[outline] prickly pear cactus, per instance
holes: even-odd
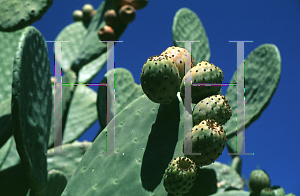
[[[15,57],[13,71],[12,96],[12,120],[13,134],[16,142],[16,146],[19,154],[31,187],[31,191],[38,192],[44,191],[47,183],[47,165],[45,151],[47,151],[49,135],[51,124],[51,117],[53,102],[52,91],[50,77],[50,68],[46,44],[43,37],[38,30],[33,27],[26,27],[23,31],[18,44]],[[36,58],[35,54],[39,54],[39,58]]]
[[[53,2],[53,0],[36,1],[34,0],[21,1],[17,0],[1,0],[0,3],[1,4],[0,11],[0,31],[12,32],[23,28],[41,19],[41,18],[46,12],[49,9]]]
[[[39,30],[29,25],[41,18],[51,5],[54,0],[27,0],[0,0],[0,139],[0,196],[18,195],[39,196],[130,195],[165,196],[174,194],[188,196],[247,196],[253,194],[267,194],[286,195],[282,187],[272,186],[270,191],[265,188],[271,186],[270,182],[251,177],[248,184],[243,178],[241,172],[241,157],[235,156],[230,166],[217,161],[226,144],[230,152],[241,151],[241,145],[236,150],[235,121],[230,110],[235,111],[235,90],[231,85],[225,95],[220,88],[199,88],[200,94],[194,93],[194,112],[186,111],[183,94],[184,88],[183,80],[189,74],[183,69],[188,59],[192,62],[188,65],[194,73],[195,82],[213,82],[222,83],[223,77],[222,70],[210,63],[210,49],[205,30],[198,16],[188,8],[183,8],[177,11],[174,17],[172,29],[173,44],[159,56],[153,55],[143,67],[143,63],[132,61],[142,69],[141,78],[141,85],[136,84],[129,70],[121,68],[110,70],[103,78],[97,93],[87,86],[67,85],[81,83],[90,83],[105,65],[112,49],[104,42],[98,42],[108,38],[118,40],[129,24],[137,18],[136,11],[145,7],[149,0],[104,0],[96,10],[90,5],[83,5],[82,10],[73,11],[74,22],[61,30],[56,39],[70,41],[62,44],[62,59],[56,56],[56,63],[63,68],[62,86],[51,77],[49,59],[45,41]],[[246,67],[245,86],[247,90],[246,100],[249,111],[246,115],[246,128],[257,119],[270,102],[279,82],[281,70],[281,58],[278,48],[272,44],[264,44],[255,49],[246,59]],[[101,125],[101,129],[94,141],[80,142],[76,140],[98,119]],[[187,158],[179,158],[184,156],[182,143],[204,154],[195,156],[186,154]],[[55,113],[60,107],[52,103],[59,90],[63,92],[61,108],[62,114]],[[191,54],[179,40],[202,40],[194,45]],[[56,128],[61,129],[62,137],[61,145],[54,146]],[[111,109],[112,104],[107,101],[107,94],[115,95],[115,110]],[[113,77],[116,86],[109,84],[107,89],[108,77]],[[200,124],[204,122],[220,121],[212,125]],[[114,118],[107,121],[107,114],[115,114]],[[231,83],[236,83],[237,79],[234,72]],[[249,186],[250,192],[244,190],[245,185]],[[241,133],[236,137],[241,140]]]

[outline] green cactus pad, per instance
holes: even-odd
[[[53,121],[51,125],[51,131],[49,137],[49,142],[48,144],[49,148],[52,148],[54,144],[54,126],[57,123],[61,123],[62,116],[64,117],[67,107],[67,105],[71,98],[72,92],[73,92],[75,88],[74,84],[73,86],[63,86],[62,94],[61,115],[58,113],[54,114],[54,109],[52,109],[53,116],[52,121]],[[76,83],[76,75],[72,70],[68,70],[64,75],[62,78],[62,83],[65,84],[72,84]],[[52,83],[52,94],[54,99],[55,91],[57,92],[57,93],[61,91],[61,86],[57,81],[54,89],[54,81],[56,81],[55,77],[51,77]],[[56,110],[60,109],[57,106]]]
[[[107,52],[105,52],[101,54],[98,58],[95,59],[83,66],[81,70],[79,71],[79,75],[78,82],[85,83],[90,83],[102,69],[106,64],[108,56],[110,55],[111,51]]]
[[[30,187],[29,186],[28,178],[25,176],[23,165],[20,163],[15,165],[4,170],[0,170],[0,190],[1,196],[21,196],[26,195]]]
[[[66,175],[68,181],[72,176],[81,159],[86,151],[92,144],[91,142],[87,142],[87,141],[82,142],[74,141],[73,143],[67,144],[62,145],[62,153],[67,153],[71,155],[52,155],[50,154],[55,152],[54,148],[48,150],[47,153],[49,153],[47,160],[48,165],[46,169],[51,170],[53,169],[61,171]]]
[[[162,180],[164,172],[172,158],[178,157],[181,152],[184,135],[184,124],[188,129],[192,129],[192,118],[184,109],[182,102],[175,102],[168,105],[162,105],[153,102],[143,95],[132,102],[118,114],[115,117],[108,125],[110,130],[115,126],[115,152],[126,154],[122,155],[100,155],[98,154],[106,152],[106,133],[107,127],[100,133],[86,153],[79,164],[74,174],[68,183],[63,195],[112,195],[154,195],[167,196],[168,193],[164,189]],[[189,119],[185,124],[183,120],[185,116]]]
[[[41,18],[46,12],[49,9],[53,2],[53,0],[29,0],[25,1],[17,0],[1,0],[0,3],[1,4],[0,11],[0,31],[4,31],[9,32],[19,30],[41,19]]]
[[[49,171],[48,172],[48,179],[46,188],[41,192],[34,192],[30,189],[28,193],[27,192],[27,196],[33,195],[50,196],[60,196],[64,189],[67,183],[67,179],[66,175],[62,172],[58,170],[53,169]]]
[[[218,188],[217,192],[223,192],[230,188],[234,188],[236,189],[243,190],[244,186],[244,183],[241,177],[240,176],[234,169],[227,165],[216,161],[216,162],[213,163],[207,166],[204,166],[201,168],[206,169],[214,169],[215,172],[217,177],[217,188]]]
[[[191,189],[189,193],[188,193],[183,196],[203,196],[219,194],[226,193],[227,190],[231,189],[232,190],[228,192],[234,191],[238,191],[243,190],[243,182],[239,175],[231,168],[227,165],[219,162],[216,162],[208,166],[203,166],[202,168],[198,168],[197,171],[197,176],[195,182],[194,180],[194,185]],[[248,195],[249,196],[249,192]]]
[[[278,49],[275,45],[269,44],[263,44],[250,53],[245,60],[245,110],[247,111],[245,114],[245,128],[249,127],[251,123],[258,119],[259,117],[269,104],[271,99],[275,92],[277,88],[280,79],[281,71],[281,57]],[[226,144],[230,153],[241,153],[243,146],[243,142],[238,142],[239,145],[236,149],[236,116],[233,112],[233,114],[229,120],[224,126],[225,132],[226,130],[228,140],[227,140]],[[236,101],[236,96],[237,86],[229,86],[226,93],[226,98],[231,107],[232,112],[237,110]],[[238,132],[238,141],[244,141],[244,132]],[[232,79],[231,79],[230,83],[237,83],[237,76],[236,78],[237,72],[235,72]],[[244,115],[244,110],[243,110],[237,115],[242,116]],[[238,77],[242,79],[242,75],[238,76]],[[237,126],[237,130],[241,129]],[[241,65],[240,67],[237,69],[241,69]],[[244,97],[244,94],[240,95]]]
[[[238,156],[237,156],[233,158],[230,167],[231,165],[231,169],[232,167],[237,173],[241,175],[242,163],[242,159]]]
[[[136,84],[132,75],[130,71],[126,69],[122,68],[116,68],[115,70],[111,70],[107,72],[101,82],[102,83],[107,83],[107,77],[115,77],[115,83],[110,84],[111,89],[108,89],[111,96],[115,95],[115,111],[112,111],[112,108],[108,106],[106,101],[107,97],[107,87],[105,86],[99,86],[97,96],[97,101],[98,119],[101,127],[103,130],[106,126],[106,116],[109,111],[113,116],[114,112],[116,115],[134,100],[140,97],[144,93],[140,85]]]
[[[49,148],[53,147],[54,143],[54,121],[55,117],[54,108],[52,108],[52,119],[50,131],[49,135],[48,148]],[[55,95],[54,90],[54,83],[52,83],[52,95],[54,100],[54,93]]]
[[[97,105],[96,107],[97,94],[94,90],[86,86],[77,86],[74,93],[68,115],[67,120],[66,126],[64,131],[63,140],[63,144],[69,143],[77,139],[97,121]]]
[[[107,49],[107,43],[99,42],[98,31],[100,28],[106,25],[104,18],[104,14],[107,10],[114,9],[113,3],[114,2],[110,0],[108,1],[103,1],[99,7],[96,13],[92,18],[87,30],[87,32],[82,44],[80,46],[80,51],[75,61],[72,62],[71,68],[76,72],[80,70],[89,63],[94,60],[106,53]],[[125,30],[127,26],[128,25],[120,24],[115,30],[114,28],[115,32],[116,40],[118,40],[121,35]],[[99,72],[104,65],[102,65],[97,68]]]
[[[48,176],[47,191],[46,196],[60,196],[64,189],[67,183],[67,179],[65,174],[63,172],[53,169],[49,171],[48,172]]]
[[[37,191],[43,190],[45,188],[47,181],[47,170],[46,153],[48,145],[49,134],[51,126],[51,115],[53,104],[52,92],[50,79],[51,75],[46,43],[40,32],[33,27],[26,27],[23,31],[19,41],[15,56],[13,72],[12,95],[12,120],[13,132],[18,152],[23,166],[32,190]]]
[[[274,192],[271,188],[263,188],[260,193],[260,196],[276,196]],[[281,195],[283,196],[286,194]]]
[[[197,168],[197,175],[193,185],[190,191],[186,194],[183,196],[196,196],[194,195],[201,196],[205,196],[213,194],[217,192],[217,182],[216,173],[214,169],[209,169]]]
[[[297,196],[295,194],[291,193],[288,194],[284,196]]]
[[[17,164],[20,163],[20,159],[16,146],[15,140],[13,136],[11,136],[1,149],[0,160],[0,171],[1,171]]]
[[[61,114],[57,113],[57,114],[52,113],[54,114],[54,123],[62,123],[62,119],[64,119],[66,114],[66,110],[68,109],[69,111],[70,107],[68,108],[67,109],[67,104],[69,104],[70,100],[72,105],[71,97],[73,92],[74,92],[75,86],[67,85],[69,86],[62,86],[62,90],[61,88],[61,84],[60,83],[56,83],[55,87],[55,91],[57,94],[62,91],[62,92]],[[76,75],[72,70],[68,70],[64,75],[62,78],[62,84],[72,84],[76,83]],[[52,126],[51,129],[51,133],[49,137],[49,142],[51,143],[51,147],[53,147],[54,139],[54,126]],[[60,109],[55,105],[56,110]],[[69,112],[68,115],[70,114],[71,115]],[[51,137],[51,141],[50,139]]]
[[[0,132],[0,149],[4,144],[12,135],[12,131],[11,116],[11,98],[9,98],[0,103],[0,123],[1,127]]]
[[[71,24],[62,29],[58,35],[55,40],[57,41],[71,41],[69,42],[62,42],[60,46],[53,46],[56,47],[60,47],[62,48],[61,53],[63,57],[64,58],[56,57],[55,59],[58,65],[61,65],[63,72],[65,73],[69,70],[72,63],[76,58],[80,50],[80,47],[84,40],[87,30],[83,23],[81,22],[75,22]]]
[[[175,42],[183,40],[188,41],[201,41],[199,42],[192,43],[192,54],[195,60],[196,64],[204,60],[210,61],[210,51],[208,38],[207,38],[205,30],[200,20],[196,14],[194,12],[187,8],[180,8],[176,13],[174,17],[172,30],[173,44],[176,46],[180,47],[185,48],[185,43],[183,42]]]
[[[77,139],[97,121],[97,109],[96,102],[97,96],[95,91],[90,88],[86,86],[77,86],[72,99],[67,118],[67,120],[63,134],[63,139],[62,143],[64,144],[72,142]],[[63,97],[62,102],[62,116],[66,108],[66,103],[70,98],[70,93],[74,90],[74,86],[63,86],[62,97]],[[69,70],[63,77],[63,84],[71,83],[75,83],[74,78],[73,71]],[[54,144],[54,127],[52,123],[49,139],[49,147],[52,148]],[[56,90],[60,90],[60,85],[56,85]],[[58,122],[60,117],[56,115],[56,122]],[[53,115],[54,117],[54,113],[52,110]]]
[[[61,51],[63,58],[56,58],[57,63],[62,66],[63,73],[67,73],[70,68],[73,62],[79,54],[82,45],[87,34],[87,29],[82,22],[76,22],[69,25],[62,30],[59,34],[56,39],[58,41],[69,41],[71,42],[62,43],[62,51]],[[103,52],[100,56],[88,63],[79,71],[78,82],[81,83],[90,83],[97,74],[104,66],[107,60],[107,52]],[[100,44],[98,39],[95,44]]]
[[[22,30],[18,30],[20,31],[10,32],[11,33],[5,32],[0,32],[0,41],[1,39],[0,49],[1,53],[0,54],[0,104],[4,101],[9,98],[11,99],[11,95],[12,89],[11,91],[13,64],[15,51],[17,47],[19,38],[22,32]]]
[[[209,196],[249,196],[250,194],[249,192],[242,190],[231,190],[231,191],[216,193]]]
[[[2,166],[8,157],[13,144],[12,141],[14,140],[11,140],[15,138],[11,137],[1,148],[0,161],[0,170],[3,170],[1,169],[2,167]]]

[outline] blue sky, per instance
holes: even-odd
[[[140,84],[140,73],[143,65],[148,57],[161,54],[163,50],[173,45],[172,38],[172,30],[173,18],[178,9],[186,7],[195,12],[200,19],[206,31],[209,41],[211,56],[210,62],[221,68],[224,73],[224,83],[229,83],[236,68],[236,44],[228,41],[233,40],[252,40],[252,43],[245,43],[245,59],[249,53],[262,44],[268,43],[275,44],[279,49],[282,60],[282,69],[281,78],[277,89],[269,105],[262,114],[246,131],[246,153],[255,153],[255,156],[241,156],[243,160],[242,167],[242,172],[248,180],[251,171],[259,167],[267,171],[270,176],[272,185],[281,185],[287,193],[291,192],[300,196],[300,171],[298,165],[300,159],[299,146],[299,132],[298,123],[299,111],[298,98],[300,94],[297,88],[300,71],[299,64],[299,57],[300,29],[300,2],[295,0],[277,1],[266,0],[262,1],[255,0],[249,1],[242,0],[218,1],[214,0],[208,1],[193,0],[179,1],[164,1],[150,0],[148,4],[143,10],[137,10],[135,19],[127,28],[120,38],[124,42],[115,44],[115,66],[125,68],[131,71],[136,83]],[[72,13],[75,9],[81,9],[85,3],[91,3],[96,10],[102,1],[96,0],[87,1],[71,0],[55,1],[41,20],[33,24],[43,35],[47,41],[53,41],[62,29],[73,22]],[[92,140],[100,127],[97,121],[79,140]],[[53,43],[48,43],[50,63],[53,77],[54,64]],[[227,164],[231,159],[226,147],[222,156],[216,160]],[[99,83],[106,71],[105,67],[91,83]],[[222,87],[224,95],[228,87]],[[91,87],[96,91],[98,87]]]

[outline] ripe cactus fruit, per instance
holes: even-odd
[[[270,188],[271,184],[270,179],[268,175],[264,170],[256,169],[251,172],[249,179],[249,186],[250,192],[254,193],[255,194],[259,194],[263,188]]]
[[[168,192],[176,196],[180,196],[183,194],[188,193],[194,184],[194,182],[196,178],[197,172],[197,168],[195,163],[190,159],[186,157],[179,157],[172,159],[172,160],[169,164],[167,170],[166,168],[165,173],[163,176],[163,184],[167,192]]]
[[[121,22],[125,23],[123,24],[128,24],[132,22],[135,18],[135,8],[133,6],[129,5],[126,5],[122,6],[119,10],[119,14]]]
[[[260,193],[260,196],[275,196],[275,195],[274,191],[270,188],[263,188]]]
[[[98,36],[101,41],[107,41],[111,40],[109,41],[115,40],[115,34],[113,29],[111,28],[113,27],[108,26],[104,26],[100,28],[98,32]]]
[[[180,82],[181,82],[185,74],[185,61],[188,55],[191,55],[191,67],[188,69],[190,69],[196,65],[195,62],[194,58],[192,56],[189,51],[184,49],[184,48],[172,46],[172,47],[167,48],[166,50],[161,53],[161,55],[166,55],[171,58],[172,58],[179,71],[180,78],[181,78]]]
[[[91,18],[90,16],[92,11],[94,10],[94,7],[90,4],[85,4],[82,8],[83,16],[83,20],[89,21]]]
[[[153,56],[148,58],[147,62],[143,65],[142,72],[140,75],[141,85],[144,92],[148,98],[152,101],[156,103],[167,104],[171,103],[177,97],[177,93],[179,90],[179,73],[177,67],[172,59],[165,56]]]
[[[213,95],[202,100],[194,107],[192,116],[193,118],[193,125],[195,125],[199,124],[202,120],[209,119],[213,119],[220,124],[223,125],[229,120],[232,115],[231,109],[229,104],[224,95]]]
[[[213,83],[222,84],[224,76],[223,75],[223,71],[218,67],[213,64],[212,64],[207,61],[202,61],[195,66],[185,75],[183,81],[182,79],[180,90],[180,94],[182,98],[182,100],[184,100],[185,92],[185,82],[189,82],[190,80],[192,84],[201,83]],[[218,93],[221,88],[221,86],[203,86],[197,85],[199,86],[191,86],[192,96],[192,103],[196,104],[203,99],[207,97]]]
[[[125,5],[130,5],[134,7],[136,9],[141,9],[145,7],[147,5],[148,1],[149,0],[114,0],[114,5],[118,10],[121,7]]]
[[[75,10],[73,13],[73,20],[76,21],[81,21],[83,17],[83,12],[80,10]]]
[[[185,156],[191,159],[195,162],[198,167],[203,167],[201,166],[209,165],[215,161],[221,155],[226,143],[227,138],[225,137],[226,133],[221,125],[215,121],[210,119],[201,121],[201,123],[193,127],[186,136],[183,143],[183,152]],[[201,153],[201,155],[188,155],[186,151],[186,154],[184,149],[189,147],[192,146],[192,153]]]
[[[109,9],[111,10],[107,10],[104,15],[104,18],[106,25],[113,27],[111,28],[116,28],[116,27],[118,23],[118,19],[116,11],[113,9]]]

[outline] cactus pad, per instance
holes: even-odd
[[[85,26],[84,26],[82,22],[75,22],[71,24],[62,29],[58,35],[55,40],[57,41],[71,41],[69,42],[62,42],[60,46],[53,46],[56,47],[60,47],[62,48],[61,53],[63,57],[63,58],[56,56],[55,55],[55,60],[59,66],[60,65],[61,65],[63,72],[66,73],[70,67],[73,61],[74,61],[80,50],[80,46],[84,40],[87,30]]]
[[[274,192],[271,188],[263,188],[260,193],[260,196],[276,196]],[[283,196],[286,194],[282,195]]]
[[[11,137],[12,133],[11,115],[11,98],[9,98],[0,103],[0,122],[1,126],[0,133],[0,148],[2,147],[7,140]]]
[[[128,105],[133,101],[143,95],[144,93],[140,85],[136,84],[132,75],[130,71],[126,69],[122,68],[117,68],[109,71],[105,75],[101,82],[102,83],[107,83],[107,77],[115,77],[114,83],[110,84],[111,89],[107,89],[107,86],[99,86],[98,90],[97,101],[98,118],[101,128],[104,129],[109,122],[106,123],[106,116],[109,111],[112,115],[116,115]],[[112,107],[109,106],[107,102],[107,90],[113,98],[115,92],[115,111],[112,111]]]
[[[0,171],[6,169],[19,163],[20,162],[20,158],[17,150],[15,140],[13,136],[11,136],[7,141],[1,148],[0,163]]]
[[[67,183],[67,179],[65,174],[61,171],[59,171],[54,169],[49,171],[48,172],[48,177],[47,188],[47,192],[46,196],[60,196],[64,189]]]
[[[236,128],[236,115],[232,115],[228,122],[224,126],[225,131],[226,129],[228,141],[227,140],[226,144],[230,153],[240,153],[243,148],[243,142],[238,142],[238,146],[236,150],[236,130],[240,130],[241,126],[245,124],[245,128],[249,127],[251,123],[258,119],[262,113],[266,108],[275,92],[279,83],[281,72],[281,57],[278,49],[275,45],[271,44],[263,44],[250,53],[245,60],[245,93],[239,94],[239,96],[245,97],[245,110],[247,111],[245,114],[245,121]],[[237,110],[236,102],[237,100],[237,86],[229,86],[225,95],[227,100],[231,107],[232,112]],[[237,84],[237,72],[235,72],[230,82],[232,84]],[[244,140],[244,132],[239,132],[237,138],[238,141]],[[244,116],[244,110],[242,110],[237,113],[238,116]],[[243,80],[243,75],[238,75],[239,80]],[[241,66],[237,68],[240,70],[243,67]]]
[[[67,143],[72,142],[77,139],[97,121],[97,108],[96,103],[97,95],[95,91],[89,87],[87,86],[77,86],[75,90],[69,110],[69,114],[68,114],[66,126],[64,131],[63,140],[63,144]]]
[[[208,38],[207,38],[205,30],[200,20],[196,14],[194,12],[187,8],[181,8],[175,13],[172,29],[173,44],[176,46],[184,48],[186,43],[182,42],[177,42],[175,41],[188,40],[200,41],[201,42],[196,42],[192,44],[192,50],[191,52],[194,58],[196,63],[205,60],[209,61],[210,59],[210,51]]]
[[[11,94],[12,90],[11,89],[12,79],[12,75],[14,56],[16,48],[17,47],[19,38],[22,32],[22,30],[18,30],[20,31],[10,32],[0,32],[0,41],[1,39],[0,49],[1,53],[0,54],[0,103],[4,101],[9,98],[10,100],[11,98]]]
[[[124,153],[124,155],[100,155],[106,152],[106,133],[107,127],[102,131],[94,141],[92,146],[86,152],[72,177],[69,181],[65,191],[62,195],[87,195],[91,194],[100,195],[109,195],[113,196],[122,195],[153,195],[167,196],[168,193],[165,191],[162,178],[165,170],[172,159],[179,156],[173,153],[180,153],[182,146],[181,142],[184,138],[184,124],[189,130],[192,126],[192,121],[191,117],[184,109],[182,102],[175,102],[168,105],[155,103],[148,99],[145,94],[132,102],[125,108],[108,124],[108,128],[112,130],[115,125],[115,148],[114,152]],[[184,123],[183,120],[184,116],[188,116],[188,122]],[[108,146],[110,142],[108,137]],[[168,140],[164,139],[168,136]]]
[[[51,121],[53,102],[50,76],[51,76],[46,42],[39,31],[33,27],[26,27],[23,31],[20,37],[18,46],[15,55],[13,72],[12,95],[12,120],[13,132],[18,152],[20,156],[22,165],[30,183],[31,190],[38,191],[42,190],[45,188],[47,181],[47,170],[46,153],[48,145],[49,134],[51,125]]]
[[[9,32],[18,30],[30,25],[36,21],[40,20],[41,18],[46,12],[52,4],[54,0],[29,0],[25,1],[17,0],[1,0],[0,3],[1,4],[0,11],[0,31],[5,31]]]
[[[50,155],[56,152],[54,148],[48,150],[47,153],[49,154],[47,158],[47,169],[48,171],[53,169],[61,171],[66,175],[67,180],[69,180],[72,176],[81,159],[87,150],[92,144],[91,142],[87,142],[87,141],[82,142],[74,141],[74,142],[67,144],[62,145],[62,153],[67,153],[70,155]]]

